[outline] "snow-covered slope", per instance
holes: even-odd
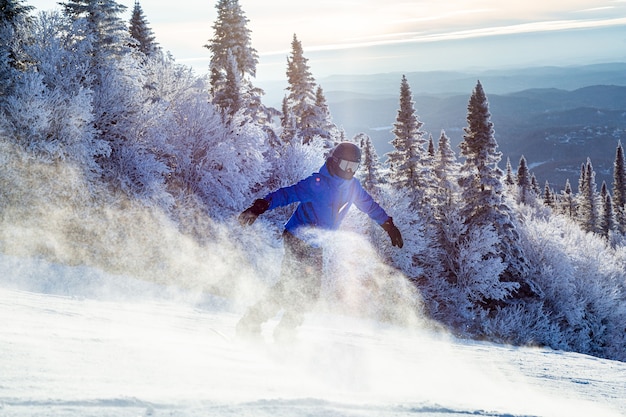
[[[458,340],[428,329],[413,332],[352,317],[311,312],[296,341],[293,345],[275,345],[270,338],[273,322],[267,323],[265,343],[245,343],[233,340],[234,325],[241,312],[223,300],[159,287],[84,267],[63,267],[36,260],[0,256],[0,412],[1,416],[181,416],[455,416],[472,415],[495,416],[589,416],[606,417],[626,415],[626,364],[582,355],[537,348],[519,348]]]

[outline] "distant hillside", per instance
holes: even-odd
[[[503,156],[502,168],[508,156],[515,169],[521,156],[525,156],[541,185],[548,179],[556,190],[561,190],[567,178],[576,188],[581,164],[591,156],[599,187],[603,180],[612,183],[612,168],[618,139],[626,145],[626,86],[610,85],[588,86],[571,91],[553,88],[540,89],[536,88],[502,95],[489,92],[489,84],[482,81],[487,93],[498,143]],[[348,136],[361,132],[367,133],[373,140],[378,151],[381,155],[391,150],[391,129],[396,116],[398,105],[398,97],[373,97],[366,94],[327,93],[329,105],[335,122],[344,128]],[[418,116],[424,124],[422,130],[431,134],[436,141],[443,128],[456,146],[461,141],[466,124],[467,106],[473,85],[466,95],[414,95],[414,101]]]
[[[453,72],[449,71],[405,72],[362,75],[340,75],[318,78],[317,82],[328,96],[335,95],[358,94],[369,98],[398,97],[401,77],[406,75],[414,95],[470,95],[478,79],[482,82],[487,94],[505,94],[532,89],[552,88],[566,90],[575,90],[583,87],[597,85],[617,85],[626,86],[626,63],[608,63],[592,65],[571,67],[544,67],[498,70]],[[266,93],[264,100],[266,104],[279,108],[287,85],[286,80],[264,82],[259,85]]]

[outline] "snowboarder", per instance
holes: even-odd
[[[239,220],[242,225],[251,225],[263,212],[296,202],[300,203],[284,227],[283,237],[285,254],[283,260],[280,280],[272,287],[266,296],[250,308],[237,324],[237,335],[247,337],[260,337],[262,324],[284,309],[284,313],[280,322],[274,330],[274,340],[289,340],[293,338],[296,328],[304,321],[304,313],[311,308],[320,296],[323,260],[323,250],[313,237],[315,229],[328,230],[337,230],[353,202],[362,211],[379,224],[389,235],[392,245],[402,248],[403,240],[400,231],[394,224],[392,219],[373,199],[362,187],[359,181],[353,177],[360,164],[361,151],[354,143],[342,142],[333,149],[325,163],[318,172],[293,185],[279,189],[260,199],[255,200],[253,205],[240,214]]]

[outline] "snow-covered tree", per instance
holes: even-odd
[[[157,201],[164,206],[172,205],[170,199],[165,191],[165,180],[167,173],[167,165],[156,156],[161,151],[155,151],[155,145],[144,135],[144,124],[146,120],[146,99],[151,93],[146,89],[140,64],[132,55],[133,50],[130,46],[133,42],[127,27],[119,16],[126,8],[111,0],[96,1],[88,0],[72,0],[63,4],[65,13],[82,32],[75,39],[76,45],[85,53],[80,57],[87,66],[86,77],[80,82],[83,86],[92,90],[92,106],[94,117],[94,124],[99,138],[107,142],[111,152],[99,155],[97,162],[102,167],[105,180],[146,202]]]
[[[614,231],[615,223],[615,217],[613,207],[612,199],[607,187],[606,182],[603,181],[600,194],[601,212],[599,222],[599,232],[604,238],[608,239],[610,232]]]
[[[532,202],[533,193],[532,189],[531,178],[530,174],[525,157],[522,155],[519,162],[517,172],[517,179],[516,183],[518,188],[519,197],[519,201],[523,204],[528,204]]]
[[[531,188],[533,195],[535,198],[541,195],[541,188],[537,179],[534,173],[530,172]]]
[[[510,187],[516,184],[515,183],[511,162],[509,157],[507,157],[506,168],[506,174],[505,179],[504,181],[506,185]]]
[[[543,196],[544,205],[551,208],[551,209],[555,209],[556,207],[556,201],[555,197],[554,192],[551,188],[549,182],[546,180],[544,187],[544,191]]]
[[[318,114],[318,110],[316,106],[316,83],[308,64],[308,60],[304,55],[302,45],[294,33],[291,45],[292,49],[287,59],[287,69],[286,71],[288,84],[287,89],[287,104],[291,114],[291,120],[302,137],[305,144],[309,142],[315,134],[318,134],[318,128],[319,123]]]
[[[390,169],[389,182],[397,191],[406,195],[410,201],[410,208],[415,211],[423,210],[426,193],[426,187],[432,185],[431,181],[432,171],[427,170],[424,161],[426,152],[425,147],[426,141],[424,137],[425,133],[421,130],[423,124],[419,119],[416,112],[410,87],[407,78],[403,75],[401,82],[400,91],[399,107],[393,129],[394,138],[391,143],[395,149],[387,154]]]
[[[213,99],[213,104],[214,104],[223,111],[223,113],[229,117],[233,116],[243,108],[245,103],[243,95],[244,94],[240,77],[235,58],[230,51],[228,51],[229,63],[224,80],[219,89],[216,89]]]
[[[266,150],[266,137],[260,126],[249,122],[241,112],[225,121],[221,113],[209,100],[208,87],[205,81],[194,76],[191,69],[168,60],[149,61],[152,66],[150,84],[156,86],[151,90],[152,116],[145,122],[145,137],[158,144],[163,153],[157,157],[168,166],[167,189],[181,203],[195,199],[200,201],[211,218],[221,219],[241,209],[252,200],[251,194],[267,181],[268,164],[263,155]]]
[[[29,56],[30,65],[22,71],[20,76],[15,78],[11,93],[4,97],[6,101],[2,107],[4,117],[0,119],[0,125],[20,145],[38,159],[51,163],[66,161],[79,168],[89,182],[101,177],[102,171],[95,159],[110,155],[110,146],[99,138],[94,127],[93,92],[89,84],[93,78],[85,58],[87,54],[83,48],[88,42],[79,41],[84,33],[83,22],[69,22],[57,13],[44,13],[32,19],[29,26],[30,41],[22,46],[22,54]]]
[[[561,212],[573,219],[576,217],[577,210],[577,206],[576,199],[573,192],[569,179],[567,179],[566,183],[561,195]]]
[[[153,32],[150,27],[138,0],[136,0],[134,6],[130,22],[130,28],[129,28],[131,37],[137,42],[132,45],[145,55],[150,56],[161,51]]]
[[[65,14],[73,20],[84,18],[86,22],[84,36],[92,39],[92,47],[91,54],[94,68],[102,67],[105,62],[115,60],[129,52],[132,40],[126,24],[119,16],[126,11],[126,6],[120,4],[114,0],[69,0],[60,4],[63,8]]]
[[[28,61],[28,57],[23,54],[23,48],[29,31],[28,27],[31,21],[29,14],[33,9],[33,7],[24,5],[22,0],[0,0],[0,106],[6,97],[11,94],[19,76],[19,72],[26,69]]]
[[[429,134],[428,145],[427,151],[428,157],[434,160],[435,154],[436,153],[435,148],[434,141],[432,135],[433,134]]]
[[[595,179],[595,173],[590,158],[587,158],[586,163],[582,164],[577,198],[578,206],[578,211],[579,221],[584,231],[591,232],[598,232],[598,223],[599,208],[597,190]]]
[[[456,197],[458,193],[458,178],[460,166],[455,153],[451,146],[450,140],[443,129],[439,138],[437,150],[435,154],[433,167],[437,183],[437,189],[435,193],[435,205],[437,210],[438,216],[446,212],[456,205]]]
[[[281,132],[280,136],[281,140],[284,144],[288,144],[292,142],[297,133],[297,129],[295,123],[295,118],[289,106],[287,96],[285,96],[282,101],[281,114]]]
[[[25,17],[35,8],[32,6],[24,5],[24,0],[0,0],[0,23],[5,23],[14,24],[21,17]]]
[[[217,18],[213,25],[214,35],[205,46],[211,52],[210,71],[211,94],[219,99],[217,104],[221,106],[230,103],[242,103],[245,113],[254,120],[260,120],[264,122],[271,117],[272,112],[261,104],[261,98],[263,91],[253,85],[252,80],[256,75],[256,68],[258,61],[258,54],[251,44],[251,31],[247,26],[249,21],[237,0],[219,0],[216,5],[217,13]],[[233,98],[233,83],[238,84],[239,98]],[[238,109],[228,109],[222,108],[222,110],[231,115],[237,113]],[[224,100],[225,95],[231,98]],[[230,90],[225,93],[221,90]]]
[[[613,183],[613,200],[615,211],[617,226],[620,233],[626,235],[626,161],[622,145],[620,140],[617,147],[614,164]]]
[[[318,85],[316,90],[315,99],[315,108],[317,112],[316,122],[316,126],[313,127],[317,129],[317,134],[328,139],[329,147],[332,147],[332,138],[339,138],[338,127],[333,123],[331,114],[322,87]]]
[[[362,153],[361,166],[357,173],[358,176],[365,190],[371,195],[376,198],[380,192],[380,188],[383,182],[382,171],[382,165],[378,155],[370,137],[364,133],[359,133],[354,137],[354,141],[360,148]]]
[[[504,194],[503,173],[498,167],[501,157],[495,137],[488,101],[480,82],[478,82],[469,101],[467,119],[468,125],[465,129],[463,140],[460,145],[462,155],[465,159],[459,180],[461,191],[461,215],[470,226],[469,234],[476,228],[494,227],[499,239],[496,251],[492,254],[501,258],[506,268],[500,276],[503,288],[511,289],[507,282],[514,282],[518,285],[517,296],[534,295],[534,286],[528,278],[528,262],[521,248],[520,239],[512,209],[506,202]],[[494,300],[502,300],[504,292],[494,289]]]
[[[239,75],[242,79],[256,76],[256,68],[258,61],[258,53],[251,45],[251,31],[247,26],[249,21],[237,0],[219,0],[216,5],[217,13],[217,18],[213,25],[214,35],[205,46],[212,54],[210,63],[211,85],[214,91],[218,86],[218,80],[223,79],[231,65],[229,61],[229,52],[234,56]]]

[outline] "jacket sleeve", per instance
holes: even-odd
[[[270,204],[268,209],[271,210],[275,208],[288,205],[295,202],[305,202],[313,200],[315,194],[321,191],[316,189],[322,186],[317,175],[315,174],[304,179],[293,185],[281,188],[271,193],[264,197]]]
[[[390,217],[380,205],[373,200],[373,199],[361,185],[358,181],[356,181],[355,192],[356,193],[354,203],[358,209],[365,213],[380,225],[387,221]]]

